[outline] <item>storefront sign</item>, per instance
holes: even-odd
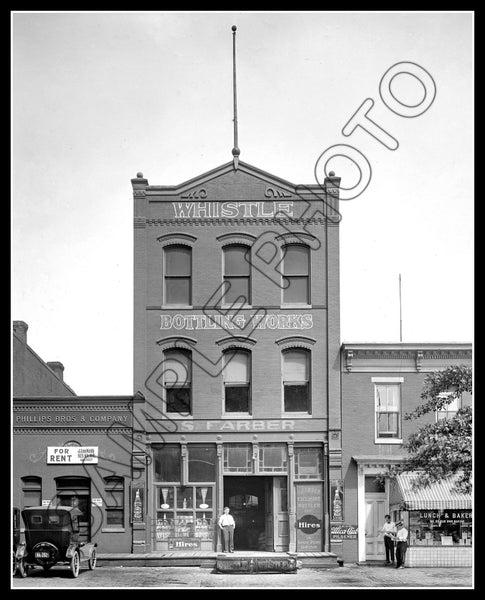
[[[420,520],[431,523],[460,523],[469,522],[472,518],[472,510],[457,510],[435,511],[423,510],[425,511],[413,511],[413,514],[417,512]]]
[[[196,219],[209,218],[270,218],[288,216],[293,217],[293,201],[227,202],[202,202],[173,202],[174,215],[176,219],[196,218]],[[204,198],[208,195],[204,188],[198,191],[199,198]],[[268,187],[267,194],[273,195],[277,195],[279,192]],[[269,193],[270,188],[273,193]]]
[[[233,316],[217,314],[211,315],[198,314],[194,315],[177,314],[173,315],[165,314],[160,315],[160,330],[166,330],[171,329],[188,331],[195,330],[217,329],[230,330],[237,330],[241,331],[248,327],[252,330],[255,329],[304,330],[313,328],[313,314],[303,313],[305,314],[281,314],[251,315],[237,314]]]
[[[47,447],[47,464],[98,464],[98,447],[63,446],[61,447]]]
[[[193,549],[197,549],[201,547],[200,541],[199,539],[185,538],[168,538],[168,548],[171,550],[182,549],[186,549],[190,550]]]
[[[102,508],[103,504],[103,502],[102,498],[92,498],[91,501],[93,506],[96,506]]]
[[[315,534],[321,527],[321,521],[313,515],[305,515],[299,519],[296,524],[298,529],[299,530],[306,534]]]
[[[103,411],[103,413],[86,410],[78,411],[74,405],[70,408],[64,407],[57,409],[53,407],[47,407],[41,411],[37,409],[30,410],[27,408],[24,410],[14,409],[14,426],[19,427],[67,427],[107,427],[119,426],[132,427],[132,416],[130,412],[112,411]]]
[[[206,420],[180,421],[180,431],[188,432],[195,431],[211,431],[234,432],[257,431],[293,431],[297,428],[295,420],[283,420],[275,419],[273,420]]]
[[[340,524],[338,525],[332,525],[331,527],[330,536],[332,541],[341,541],[344,539],[357,539],[358,532],[357,525],[350,525]]]
[[[306,483],[296,485],[296,525],[297,551],[322,551],[322,547],[323,537],[322,533],[323,509],[323,504],[322,483]]]

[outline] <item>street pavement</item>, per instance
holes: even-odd
[[[347,564],[341,567],[320,570],[308,568],[300,569],[295,573],[283,574],[220,574],[209,568],[192,567],[98,567],[92,571],[83,569],[77,579],[72,578],[68,567],[57,566],[46,572],[39,568],[33,568],[25,579],[16,577],[12,579],[12,589],[25,588],[212,588],[410,588],[455,588],[474,589],[472,568],[416,568],[396,569],[383,566],[372,566],[352,564]]]

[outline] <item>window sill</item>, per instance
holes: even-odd
[[[160,308],[163,310],[183,310],[181,309],[193,310],[193,305],[178,304],[170,305],[162,304]]]
[[[281,309],[312,309],[312,305],[310,304],[296,304],[298,303],[284,304],[282,303],[280,306]]]
[[[312,418],[312,414],[304,412],[291,412],[289,413],[282,413],[282,417],[280,418],[286,418],[305,419]]]
[[[379,438],[375,439],[375,444],[383,445],[384,444],[394,444],[394,445],[403,443],[403,440],[398,438]]]
[[[105,527],[107,528],[102,528],[101,531],[103,533],[125,533],[126,531],[126,529],[121,527],[111,527],[113,528]]]
[[[235,412],[233,413],[226,413],[222,415],[221,414],[221,419],[253,419],[253,415],[248,413],[245,413]]]
[[[183,416],[178,413],[172,413],[166,412],[166,416],[171,420],[193,420],[193,415],[191,415]],[[155,420],[167,420],[165,419],[152,419]]]

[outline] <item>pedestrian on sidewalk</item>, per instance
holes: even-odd
[[[408,531],[403,525],[402,521],[396,522],[397,531],[395,535],[396,543],[396,557],[397,563],[396,567],[401,569],[405,567],[405,559],[408,543]]]
[[[384,540],[386,559],[386,564],[390,564],[393,565],[395,560],[394,549],[394,536],[396,533],[396,527],[395,523],[391,521],[391,517],[388,513],[385,517],[385,521],[382,527],[378,531],[384,534]]]
[[[218,523],[221,530],[222,551],[232,553],[234,552],[234,536],[235,522],[233,516],[229,514],[230,508],[226,506],[223,513],[220,517]]]

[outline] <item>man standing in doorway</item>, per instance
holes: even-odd
[[[220,517],[218,523],[221,530],[222,536],[222,551],[227,552],[234,553],[234,536],[235,522],[233,517],[229,514],[230,510],[229,507],[226,506],[223,513]]]
[[[396,556],[397,564],[396,568],[403,569],[405,566],[405,557],[407,549],[408,530],[406,529],[401,521],[396,523],[397,531],[395,538],[397,543],[396,546]]]
[[[382,527],[382,528],[378,530],[384,534],[384,540],[386,559],[386,564],[394,564],[394,536],[396,532],[396,528],[395,523],[391,521],[391,517],[388,513],[385,517],[385,522]]]

